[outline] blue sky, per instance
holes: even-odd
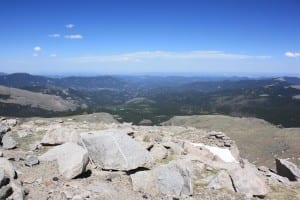
[[[119,74],[152,73],[229,74],[244,75],[251,74],[281,74],[300,75],[300,1],[296,0],[174,0],[113,1],[91,0],[42,0],[0,0],[0,71],[9,73],[16,72],[26,72],[36,74]]]

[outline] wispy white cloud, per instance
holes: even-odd
[[[159,51],[143,51],[141,52],[137,52],[120,54],[116,55],[107,55],[89,56],[77,58],[82,62],[139,62],[147,60],[155,59],[176,60],[182,60],[213,59],[223,59],[232,60],[255,59],[268,59],[272,56],[261,56],[244,54],[228,53],[221,51],[195,51],[181,52]]]
[[[37,57],[38,56],[40,51],[42,50],[40,46],[35,46],[33,49],[34,53],[33,54],[34,57]]]
[[[79,34],[76,34],[72,35],[65,35],[64,37],[67,39],[82,39],[83,37],[83,36]]]
[[[41,51],[41,47],[40,46],[36,46],[32,49],[36,52],[40,52]]]
[[[74,26],[76,25],[69,23],[71,24],[66,24],[65,27],[69,29],[76,27]]]
[[[60,34],[56,33],[52,34],[49,34],[48,37],[55,38],[59,38],[60,36]]]
[[[293,52],[287,51],[289,52],[285,52],[285,56],[292,58],[296,58],[300,57],[300,52]]]
[[[49,57],[57,57],[57,54],[50,54]]]

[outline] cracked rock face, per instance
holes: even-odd
[[[255,166],[247,162],[245,162],[243,168],[239,165],[234,165],[228,172],[232,180],[234,188],[236,192],[242,193],[249,197],[255,196],[262,197],[266,196],[266,195],[270,190],[270,189],[259,174],[257,168],[256,170]]]
[[[148,193],[153,194],[157,194],[161,193],[165,195],[171,196],[178,197],[182,195],[189,195],[193,194],[193,190],[192,179],[193,174],[192,163],[187,160],[173,160],[169,164],[165,165],[161,165],[156,167],[152,170],[138,172],[132,175],[131,174],[131,178],[134,190]]]

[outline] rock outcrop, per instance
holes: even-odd
[[[169,126],[136,126],[127,123],[121,124],[114,123],[110,124],[100,123],[98,119],[89,115],[90,122],[85,122],[85,116],[75,117],[68,119],[32,119],[14,123],[2,123],[7,119],[0,119],[0,125],[4,126],[2,136],[8,135],[19,143],[16,149],[1,149],[0,162],[0,199],[22,199],[77,200],[100,199],[108,200],[117,199],[191,199],[241,200],[255,197],[271,199],[297,199],[300,195],[300,186],[299,181],[290,181],[298,178],[298,168],[287,160],[281,161],[279,168],[290,171],[283,173],[278,169],[278,173],[272,170],[262,166],[258,168],[246,160],[240,158],[237,146],[224,132],[207,131],[189,127]],[[290,180],[284,176],[290,177],[292,173],[294,178]]]
[[[276,168],[278,175],[285,177],[286,177],[291,181],[300,181],[300,169],[294,164],[285,159],[276,159]]]

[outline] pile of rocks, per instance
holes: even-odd
[[[283,184],[288,185],[292,182],[299,182],[299,169],[291,163],[285,160],[278,160],[277,173],[265,167],[257,167],[246,160],[241,159],[234,141],[221,132],[205,132],[201,130],[170,126],[166,127],[134,126],[130,124],[102,124],[100,129],[98,125],[70,121],[62,123],[60,119],[47,124],[46,121],[35,123],[30,122],[11,127],[14,137],[19,137],[18,143],[31,141],[29,145],[40,145],[34,151],[22,149],[20,144],[19,149],[4,150],[5,158],[0,159],[0,198],[24,199],[28,193],[28,198],[35,199],[64,200],[71,199],[75,200],[86,199],[167,199],[171,198],[196,199],[244,199],[256,197],[263,198],[272,193],[271,184]],[[20,137],[18,131],[30,131],[32,134]],[[24,190],[21,180],[30,191]],[[189,132],[193,137],[192,142],[188,137]],[[19,176],[17,180],[15,166]]]
[[[209,132],[206,138],[205,144],[221,147],[232,147],[230,146],[234,145],[234,141],[231,140],[225,133],[221,132],[220,132],[213,131]]]

